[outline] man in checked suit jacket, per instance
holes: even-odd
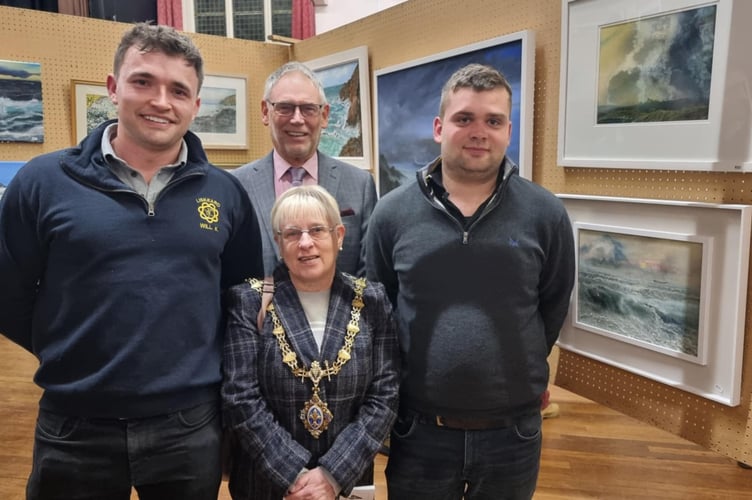
[[[261,104],[262,122],[269,127],[274,150],[265,157],[231,171],[243,184],[254,206],[262,233],[264,268],[265,275],[269,276],[279,261],[270,216],[272,206],[277,196],[293,185],[291,166],[305,168],[302,184],[319,184],[332,194],[338,203],[346,230],[343,246],[337,261],[337,269],[356,276],[365,275],[365,262],[364,241],[369,218],[377,199],[375,184],[370,173],[330,157],[317,150],[322,130],[327,126],[330,108],[320,81],[310,69],[298,62],[291,62],[282,66],[267,78]]]

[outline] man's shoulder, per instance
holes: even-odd
[[[347,162],[327,155],[319,152],[319,168],[338,168],[344,175],[348,175],[354,178],[366,179],[367,178],[372,178],[370,172],[364,169],[358,167]]]
[[[245,164],[233,169],[229,169],[228,172],[236,177],[240,178],[244,178],[249,177],[258,172],[262,166],[263,167],[267,165],[273,165],[270,154],[266,156]]]

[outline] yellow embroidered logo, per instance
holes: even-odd
[[[218,232],[219,230],[217,224],[220,218],[220,213],[219,209],[221,204],[215,200],[208,198],[197,198],[196,201],[198,205],[197,209],[200,219],[205,222],[199,222],[200,228],[207,230]]]

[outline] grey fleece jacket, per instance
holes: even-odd
[[[400,407],[431,415],[473,418],[511,417],[537,411],[548,382],[547,356],[556,341],[568,309],[574,278],[574,244],[571,224],[562,202],[550,192],[518,175],[516,165],[509,159],[503,160],[496,192],[468,223],[455,211],[449,210],[441,182],[441,160],[437,160],[417,172],[416,180],[385,195],[378,203],[371,218],[367,240],[367,277],[383,283],[395,309],[403,363]]]

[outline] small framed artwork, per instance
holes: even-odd
[[[560,195],[572,220],[577,251],[577,275],[568,320],[562,329],[559,340],[560,347],[729,406],[737,406],[740,401],[750,237],[752,229],[752,206],[590,196]]]
[[[635,0],[620,3],[616,9],[611,0],[562,0],[562,54],[561,58],[558,162],[561,166],[578,167],[715,171],[752,171],[752,110],[748,104],[752,70],[746,49],[752,42],[748,21],[752,16],[752,3],[745,0]]]
[[[101,123],[117,117],[117,109],[110,99],[105,83],[79,80],[71,80],[71,105],[72,129],[73,135],[72,140],[73,144],[77,144]]]
[[[205,148],[210,149],[246,149],[248,145],[247,122],[247,106],[246,81],[245,77],[206,75],[200,93],[201,102],[199,113],[189,129],[199,136]]]
[[[322,130],[319,148],[323,153],[364,169],[372,170],[372,152],[369,71],[368,60],[368,50],[365,45],[316,59],[303,62],[319,77],[324,88],[330,110],[328,126]]]
[[[532,180],[532,147],[535,37],[533,31],[521,31],[374,71],[375,119],[375,157],[378,165],[377,172],[379,194],[381,195],[415,178],[415,172],[439,156],[441,147],[433,140],[433,119],[438,115],[442,86],[455,71],[470,63],[488,64],[499,70],[509,82],[512,89],[512,136],[506,155],[519,166],[520,176]]]

